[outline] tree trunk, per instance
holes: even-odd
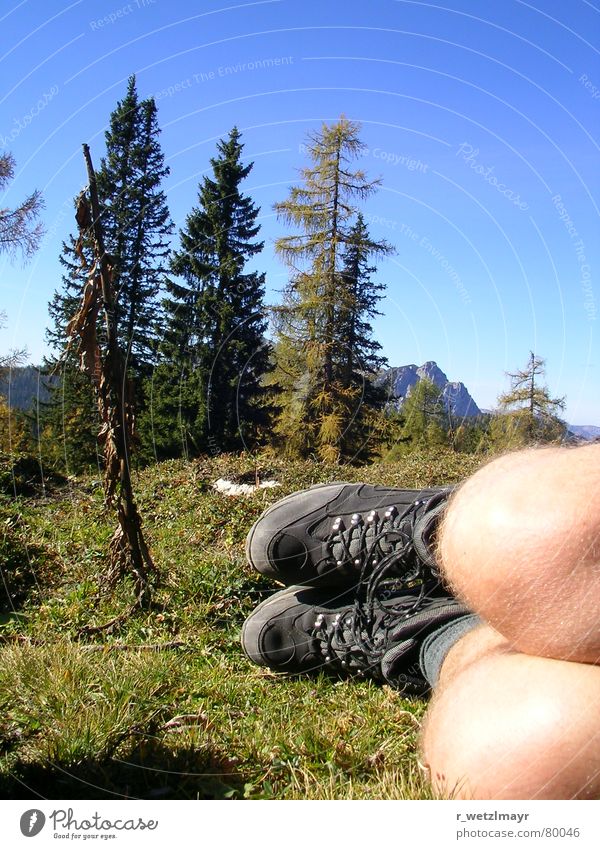
[[[155,569],[143,536],[140,517],[134,498],[130,472],[130,445],[133,429],[133,412],[128,395],[126,375],[118,342],[114,292],[112,282],[112,268],[105,250],[100,215],[96,179],[88,146],[84,143],[83,148],[88,176],[91,208],[91,230],[93,234],[95,263],[91,273],[96,279],[93,284],[95,294],[99,277],[106,332],[106,348],[103,358],[99,349],[94,357],[96,373],[94,378],[102,424],[99,438],[104,441],[105,473],[105,496],[107,505],[112,505],[117,492],[117,510],[119,526],[116,530],[110,545],[110,564],[106,582],[110,587],[127,571],[133,574],[138,602],[144,606],[150,601],[150,576]],[[96,301],[91,310],[97,315],[98,305]]]

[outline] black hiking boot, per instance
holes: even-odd
[[[244,651],[248,658],[258,665],[289,674],[315,674],[322,672],[343,677],[365,676],[381,683],[385,683],[406,694],[423,695],[430,689],[419,663],[420,648],[427,636],[448,622],[469,615],[470,610],[450,596],[430,596],[424,593],[424,588],[398,591],[391,585],[384,586],[371,579],[362,592],[336,595],[334,591],[311,588],[290,587],[275,594],[258,606],[244,624],[241,638]]]
[[[365,484],[337,483],[317,486],[288,496],[267,509],[251,528],[246,540],[246,553],[249,563],[260,572],[288,585],[351,588],[381,566],[389,573],[402,577],[407,585],[423,582],[430,584],[439,582],[433,543],[438,522],[452,488],[439,488],[420,490],[403,490]]]

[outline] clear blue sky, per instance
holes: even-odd
[[[493,408],[498,393],[507,388],[505,372],[524,366],[530,349],[547,359],[547,380],[553,394],[567,396],[567,419],[574,424],[600,424],[598,326],[600,319],[600,249],[598,180],[600,95],[600,11],[589,0],[501,0],[440,0],[439,4],[404,0],[267,0],[260,2],[157,0],[81,0],[77,2],[4,0],[0,6],[0,145],[17,159],[17,174],[0,206],[13,206],[35,187],[44,191],[46,234],[34,259],[24,268],[0,258],[0,308],[8,314],[8,326],[0,335],[0,351],[26,344],[33,364],[43,356],[48,300],[60,284],[59,245],[74,228],[72,201],[86,178],[80,143],[89,142],[96,164],[104,151],[104,133],[111,110],[124,94],[128,75],[136,73],[140,96],[156,96],[164,151],[172,173],[165,184],[172,216],[179,227],[195,201],[197,186],[219,139],[237,124],[255,168],[244,186],[260,206],[265,250],[256,265],[267,271],[269,303],[276,303],[287,272],[273,254],[273,240],[287,231],[273,215],[272,204],[284,198],[304,161],[301,145],[306,133],[342,114],[360,123],[368,151],[362,164],[370,177],[382,177],[382,188],[364,207],[374,237],[390,240],[397,253],[379,265],[378,279],[388,285],[376,333],[392,366],[435,360],[451,379],[463,380],[480,406]]]

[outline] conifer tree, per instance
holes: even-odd
[[[129,79],[126,95],[111,115],[109,128],[106,134],[106,156],[102,161],[97,177],[106,242],[115,263],[116,271],[114,284],[117,294],[116,314],[117,326],[121,328],[119,345],[126,353],[128,374],[137,382],[136,402],[140,405],[141,380],[149,375],[155,359],[159,312],[158,293],[168,271],[169,241],[172,225],[161,181],[169,174],[158,139],[160,132],[157,121],[157,110],[153,97],[139,102],[134,75]]]
[[[386,286],[371,280],[377,266],[370,264],[372,258],[387,254],[391,250],[386,243],[372,241],[362,214],[358,213],[356,222],[350,232],[348,244],[344,248],[338,324],[337,331],[339,342],[335,359],[338,373],[337,385],[341,387],[345,397],[351,399],[344,418],[344,429],[340,443],[341,456],[364,460],[371,456],[382,424],[381,417],[386,398],[384,388],[376,385],[373,379],[387,363],[387,359],[381,355],[382,345],[373,338],[372,321],[380,313],[377,307]]]
[[[411,448],[428,448],[434,446],[447,444],[448,418],[448,413],[443,401],[442,392],[438,386],[427,378],[422,378],[411,390],[402,407],[402,413],[404,424],[401,433],[401,442],[408,442]]]
[[[565,398],[552,398],[547,386],[542,383],[545,372],[545,360],[531,352],[526,367],[514,373],[508,373],[512,389],[498,397],[498,401],[502,412],[501,417],[492,425],[492,440],[497,448],[502,442],[511,447],[538,442],[560,441],[567,427],[559,416],[565,406]]]
[[[362,213],[358,213],[356,222],[350,231],[343,255],[343,264],[341,278],[338,332],[345,346],[340,359],[339,347],[336,354],[344,365],[344,381],[349,386],[357,371],[361,373],[368,372],[375,373],[385,366],[387,359],[379,354],[382,349],[381,344],[372,338],[371,320],[380,313],[377,306],[385,290],[385,285],[373,282],[370,277],[376,272],[376,267],[370,263],[371,258],[389,253],[391,249],[386,243],[373,241],[370,236]]]
[[[0,208],[0,253],[6,253],[13,259],[19,252],[23,260],[29,259],[39,245],[39,241],[44,231],[43,225],[38,219],[44,204],[40,190],[36,190],[15,208]],[[9,152],[5,152],[0,155],[0,191],[4,190],[14,177],[15,163],[14,157]]]
[[[185,227],[180,233],[180,249],[174,252],[172,270],[179,280],[167,283],[168,297],[164,304],[167,320],[161,351],[164,360],[155,371],[152,383],[152,423],[156,454],[194,454],[246,447],[255,439],[269,417],[262,378],[269,368],[269,349],[265,342],[264,274],[247,270],[247,263],[263,249],[263,242],[255,241],[260,229],[256,222],[259,212],[251,198],[241,193],[240,186],[252,171],[253,163],[242,162],[243,145],[237,128],[233,128],[228,137],[217,144],[218,155],[211,159],[211,176],[205,176],[199,188],[198,204],[187,217]]]
[[[113,111],[106,134],[106,155],[97,174],[98,187],[106,245],[115,267],[116,313],[120,348],[126,352],[127,370],[137,413],[144,408],[143,381],[150,374],[156,354],[156,340],[159,321],[159,288],[167,273],[168,237],[172,227],[164,193],[160,185],[169,172],[160,146],[156,106],[153,99],[139,100],[134,76],[129,79],[126,94]],[[93,260],[89,245],[78,243],[73,235],[63,245],[60,261],[64,269],[62,288],[55,293],[49,307],[52,325],[46,334],[54,353],[45,363],[47,373],[56,370],[61,379],[59,387],[51,387],[52,399],[40,412],[46,454],[56,460],[64,458],[68,471],[77,471],[97,461],[97,410],[89,380],[77,367],[74,351],[68,351],[66,329],[79,304],[80,294]]]
[[[331,125],[323,124],[320,131],[310,136],[307,149],[311,164],[301,170],[302,185],[292,187],[288,199],[274,206],[281,220],[300,228],[301,234],[281,237],[276,243],[276,250],[291,268],[291,279],[284,293],[284,303],[277,311],[277,379],[282,395],[283,410],[277,427],[289,447],[304,454],[316,451],[322,459],[335,462],[363,451],[365,425],[373,409],[374,391],[369,386],[368,378],[383,364],[378,343],[372,340],[370,320],[376,313],[375,305],[381,297],[382,286],[369,283],[374,267],[368,264],[372,257],[390,252],[389,244],[371,240],[362,217],[356,218],[356,202],[369,196],[379,184],[379,180],[368,180],[364,172],[352,165],[365,149],[359,138],[359,125],[343,118]]]
[[[84,284],[93,259],[89,245],[76,247],[76,239],[71,235],[63,245],[59,261],[63,268],[62,289],[56,290],[48,307],[51,323],[46,332],[46,339],[54,353],[44,359],[44,375],[59,379],[44,381],[50,393],[49,401],[36,402],[36,418],[39,429],[40,447],[43,461],[72,474],[98,466],[97,434],[98,430],[98,410],[89,378],[79,370],[75,346],[68,347],[66,328],[70,319],[78,309]]]
[[[39,241],[44,232],[43,224],[39,220],[44,204],[40,190],[36,190],[13,209],[0,207],[0,254],[6,254],[13,260],[18,254],[24,262],[28,260],[39,246]],[[15,494],[14,464],[18,455],[27,443],[27,433],[21,416],[16,414],[0,395],[0,490],[7,489],[9,482]],[[28,355],[26,349],[12,351],[0,356],[0,379],[10,378],[10,371],[22,364]],[[8,151],[0,154],[0,191],[4,190],[14,177],[15,163],[14,157]],[[4,326],[6,314],[0,310],[0,329]]]
[[[39,241],[44,232],[43,223],[38,220],[44,205],[40,190],[36,190],[13,209],[0,207],[0,254],[6,254],[13,260],[18,254],[24,262],[28,260],[39,246]],[[11,489],[16,494],[14,467],[17,457],[27,442],[27,433],[21,416],[16,414],[0,395],[0,490]],[[22,364],[27,356],[26,348],[0,355],[0,380],[9,379],[11,370]],[[0,191],[4,190],[14,177],[15,163],[14,157],[8,151],[0,154]],[[0,310],[0,329],[5,325],[6,314]]]
[[[29,446],[29,436],[26,429],[23,415],[11,407],[8,402],[11,397],[10,386],[12,370],[21,366],[27,358],[27,353],[25,349],[11,351],[5,354],[0,354],[0,493],[13,491],[17,495],[14,486],[14,467],[20,455],[25,453]],[[6,314],[0,310],[0,330],[4,327],[6,320]]]

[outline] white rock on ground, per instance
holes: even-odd
[[[213,482],[213,488],[224,495],[231,496],[235,496],[242,495],[249,496],[259,489],[272,488],[282,485],[274,480],[267,480],[260,482],[259,486],[247,484],[237,484],[225,479],[221,478]]]

